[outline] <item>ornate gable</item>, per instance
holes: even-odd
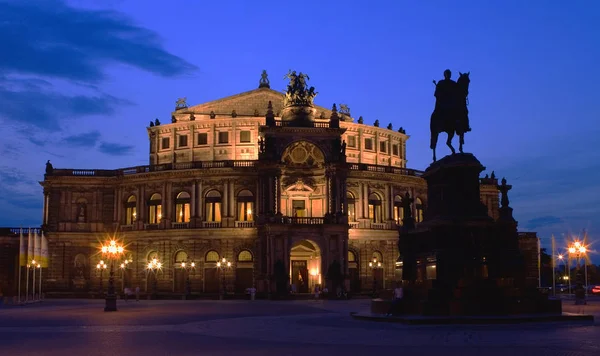
[[[269,101],[272,101],[273,111],[276,116],[280,116],[283,107],[285,95],[284,93],[268,88],[260,88],[201,104],[189,107],[184,110],[177,110],[174,114],[183,118],[188,116],[193,113],[195,115],[208,115],[212,112],[217,115],[226,115],[230,116],[235,109],[236,116],[243,117],[265,117]],[[328,119],[331,115],[331,110],[319,106],[315,106],[318,118],[323,114],[323,119]]]

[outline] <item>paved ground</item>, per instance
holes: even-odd
[[[103,300],[51,300],[41,304],[0,309],[0,355],[206,355],[371,355],[376,354],[439,355],[600,355],[600,303],[593,303],[582,308],[565,303],[565,311],[593,313],[598,319],[595,325],[577,323],[480,326],[413,326],[352,320],[348,312],[366,310],[369,300],[333,301],[294,301],[280,302],[258,301],[163,301],[119,302],[119,311],[115,313],[103,313]]]

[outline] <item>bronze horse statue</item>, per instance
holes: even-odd
[[[468,92],[470,80],[469,78],[470,72],[464,73],[459,72],[459,76],[452,94],[452,98],[450,98],[448,107],[440,107],[439,102],[436,102],[436,107],[431,116],[430,126],[431,136],[431,144],[430,146],[433,151],[433,161],[436,162],[436,149],[439,133],[443,132],[447,132],[447,139],[446,144],[451,150],[453,154],[457,153],[452,145],[452,140],[455,134],[459,136],[459,152],[463,153],[464,136],[465,132],[472,131],[469,125],[468,112]]]

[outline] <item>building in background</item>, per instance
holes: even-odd
[[[46,292],[87,293],[98,289],[106,276],[95,268],[102,258],[98,252],[99,241],[115,235],[126,243],[127,257],[133,261],[117,274],[117,285],[148,290],[155,284],[160,293],[185,293],[188,278],[192,293],[217,293],[224,284],[226,291],[242,293],[251,286],[264,293],[276,290],[276,279],[284,277],[293,291],[310,292],[317,285],[330,285],[337,268],[344,278],[344,285],[352,292],[392,287],[393,282],[401,278],[398,260],[398,228],[404,215],[402,198],[407,191],[413,200],[411,209],[417,223],[422,221],[427,202],[426,185],[419,171],[407,168],[406,140],[410,137],[401,129],[364,124],[362,116],[355,120],[346,104],[330,109],[312,104],[313,95],[300,74],[291,80],[287,94],[272,90],[264,72],[257,89],[195,106],[188,106],[184,98],[179,100],[169,123],[151,122],[147,129],[149,140],[149,165],[111,170],[65,169],[48,166],[42,184],[44,195],[43,228],[49,241],[50,265],[44,283]],[[498,181],[493,177],[481,179],[481,200],[486,204],[490,217],[498,218]],[[156,274],[147,272],[146,266],[154,257],[162,262],[162,270]],[[230,268],[216,268],[223,258],[232,263]],[[193,260],[195,269],[185,268]]]

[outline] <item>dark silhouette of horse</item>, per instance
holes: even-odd
[[[472,129],[469,127],[468,111],[468,92],[470,80],[469,78],[470,72],[464,73],[459,73],[459,77],[456,83],[456,89],[450,107],[441,109],[437,105],[431,116],[430,126],[431,134],[431,148],[433,151],[433,160],[436,161],[436,149],[439,133],[443,132],[447,132],[447,139],[446,144],[451,150],[453,154],[457,153],[452,145],[452,140],[455,134],[459,136],[459,152],[463,154],[464,134]]]

